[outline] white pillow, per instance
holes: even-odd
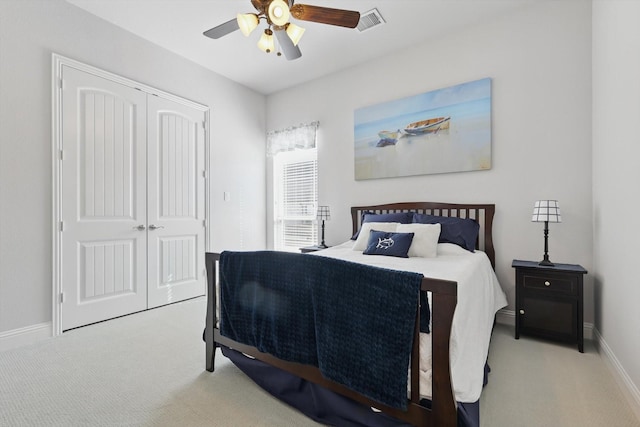
[[[370,231],[372,230],[388,232],[395,232],[397,227],[401,223],[393,222],[369,222],[362,224],[358,237],[353,247],[353,250],[361,251],[361,252],[365,250],[370,236]]]
[[[436,257],[437,255],[438,240],[441,232],[441,224],[427,224],[414,223],[410,224],[399,224],[395,232],[410,233],[414,233],[413,240],[408,252],[408,257],[422,257],[427,258]]]

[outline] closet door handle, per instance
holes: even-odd
[[[133,227],[133,229],[136,229],[140,231],[144,231],[146,228],[144,224],[140,224],[140,225]]]
[[[150,226],[149,224],[149,229],[152,230],[161,229],[165,227],[163,226],[157,226],[153,224],[151,224]]]

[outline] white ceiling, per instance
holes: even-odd
[[[302,0],[298,3],[358,11],[362,14],[376,7],[387,23],[363,32],[357,30],[303,21],[294,21],[307,29],[299,45],[303,57],[293,61],[262,52],[256,45],[261,32],[256,30],[247,39],[239,30],[216,40],[203,36],[203,32],[235,17],[237,13],[255,12],[250,0],[65,0],[137,35],[263,94],[269,94],[375,58],[383,58],[387,54],[410,46],[417,41],[423,41],[486,20],[532,3],[551,0]],[[259,28],[265,27],[262,20]]]

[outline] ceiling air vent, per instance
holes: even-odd
[[[375,8],[361,15],[357,28],[361,32],[363,32],[377,26],[381,25],[385,23],[384,19],[376,8]]]

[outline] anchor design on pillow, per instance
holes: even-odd
[[[378,241],[376,248],[381,249],[388,249],[394,245],[394,240],[391,238],[379,238]]]

